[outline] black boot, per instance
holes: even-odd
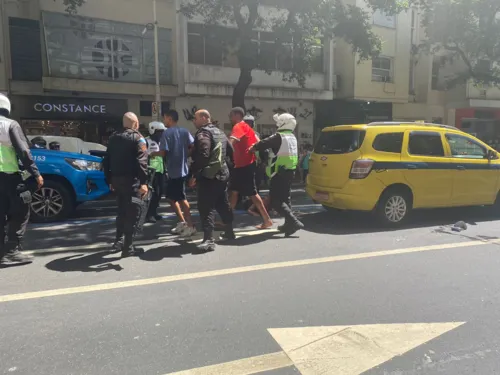
[[[226,225],[226,227],[225,231],[221,233],[220,238],[220,240],[225,240],[229,241],[237,239],[236,238],[232,224],[228,224],[230,225]]]
[[[293,223],[286,227],[285,232],[285,237],[289,237],[296,233],[298,231],[304,228],[304,224],[297,219],[295,219],[295,220]]]
[[[126,248],[123,248],[121,256],[122,258],[135,257],[144,254],[144,250],[136,247],[132,245]]]
[[[21,244],[11,244],[7,243],[5,246],[5,253],[0,260],[0,264],[6,266],[19,265],[28,264],[33,263],[34,257],[30,255],[24,254],[21,251],[23,250]]]
[[[133,236],[125,235],[124,244],[122,250],[122,258],[124,258],[138,256],[142,255],[145,251],[143,249],[139,249],[134,246],[133,245]]]

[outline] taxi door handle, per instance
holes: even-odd
[[[459,165],[458,167],[457,165],[457,169],[463,171],[467,169],[463,166]]]

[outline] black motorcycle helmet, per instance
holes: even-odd
[[[60,151],[61,146],[59,142],[55,141],[49,144],[49,149],[51,150]]]
[[[48,148],[47,147],[47,143],[45,139],[43,137],[37,136],[32,139],[31,142],[33,148],[44,149]]]

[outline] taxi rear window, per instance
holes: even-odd
[[[315,147],[314,152],[318,154],[344,154],[353,152],[357,150],[362,146],[366,132],[363,130],[344,130],[342,131],[332,131],[322,132],[320,137]]]

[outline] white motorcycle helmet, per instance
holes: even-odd
[[[288,113],[285,113],[281,114],[275,114],[273,117],[274,120],[278,129],[278,131],[282,131],[286,130],[290,131],[294,131],[297,125],[297,122],[294,116]]]
[[[160,122],[156,121],[149,123],[148,128],[150,135],[152,135],[157,131],[162,131],[166,130],[166,128],[164,124]]]
[[[3,95],[5,94],[0,94],[0,109],[4,109],[5,110],[10,114],[11,110],[11,103],[7,96]]]

